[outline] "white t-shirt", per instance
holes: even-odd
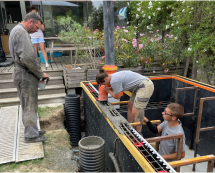
[[[38,31],[32,34],[29,34],[31,38],[43,38],[44,37],[43,33],[41,29],[38,30]]]

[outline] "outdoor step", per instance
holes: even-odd
[[[3,79],[5,80],[0,80],[0,89],[13,88],[15,88],[15,86],[12,79]],[[61,76],[53,76],[55,77],[51,77],[48,83],[48,85],[54,85],[63,84],[63,77]]]
[[[65,102],[65,95],[67,94],[63,93],[61,93],[59,94],[42,95],[39,95],[38,98],[38,104],[47,104],[56,103],[60,103],[64,104]],[[4,107],[8,106],[19,105],[20,103],[19,98],[17,97],[13,98],[8,98],[0,99],[0,107]]]
[[[58,84],[60,85],[47,85],[45,89],[46,90],[40,90],[40,88],[38,94],[41,95],[56,94],[61,93],[65,93],[65,86],[62,84]],[[6,88],[8,89],[1,89],[0,92],[0,98],[11,98],[16,97],[18,96],[18,92],[16,88],[8,88],[10,89]]]
[[[44,72],[48,74],[48,75],[52,77],[59,76],[63,76],[63,70],[44,70]],[[4,73],[0,73],[0,80],[12,79],[12,72],[6,72]]]

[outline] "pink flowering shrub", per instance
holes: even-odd
[[[115,59],[115,64],[121,64],[125,67],[135,67],[141,65],[145,67],[152,67],[155,62],[159,62],[160,66],[165,68],[165,72],[168,72],[168,66],[175,65],[179,64],[180,60],[179,58],[181,53],[179,47],[180,41],[171,34],[166,34],[162,40],[160,35],[158,34],[159,30],[156,30],[156,34],[150,37],[146,37],[143,33],[139,33],[139,38],[137,38],[137,27],[129,26],[120,28],[118,25],[115,29],[114,34]],[[105,61],[104,60],[103,56],[101,61]]]
[[[177,65],[180,63],[181,59],[180,59],[182,52],[180,48],[182,45],[180,40],[178,40],[178,38],[171,34],[166,34],[163,39],[163,42],[161,36],[158,34],[159,30],[157,30],[155,35],[152,35],[154,36],[147,38],[149,39],[141,40],[144,42],[139,41],[139,45],[143,45],[139,51],[139,52],[141,55],[140,63],[145,67],[149,67],[153,66],[153,62],[158,62],[160,66],[165,68],[165,73],[168,72],[168,67],[172,65]]]

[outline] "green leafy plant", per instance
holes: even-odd
[[[198,71],[199,69],[202,73],[201,77],[202,79],[206,78],[208,83],[215,82],[214,72],[215,70],[215,48],[214,24],[215,12],[214,13],[215,5],[215,1],[140,1],[132,1],[128,3],[128,15],[129,23],[138,27],[139,32],[149,33],[150,37],[156,32],[155,28],[161,30],[160,35],[161,33],[163,44],[167,44],[164,39],[166,34],[173,35],[174,38],[178,38],[178,43],[177,40],[169,42],[172,48],[166,51],[164,55],[168,55],[170,52],[172,56],[172,62],[178,63],[182,57],[187,58],[192,58],[194,65],[195,63]],[[154,51],[159,50],[159,45],[157,48],[156,45]],[[161,59],[167,59],[169,58],[161,57]],[[192,67],[195,68],[195,65]]]
[[[88,26],[87,28],[88,23],[84,23],[83,26],[71,18],[72,17],[66,16],[68,17],[63,17],[60,19],[58,21],[62,29],[60,33],[60,39],[65,42],[72,44],[76,47],[75,63],[76,65],[76,60],[79,58],[85,58],[90,60],[92,64],[92,68],[96,68],[95,57],[96,54],[100,52],[101,38],[103,37],[101,33],[98,29],[91,31]]]

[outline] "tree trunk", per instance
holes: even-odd
[[[197,79],[197,75],[196,62],[197,58],[196,60],[196,53],[195,56],[193,60],[192,73],[191,78],[195,80]]]
[[[184,75],[182,76],[187,77],[188,70],[190,62],[191,57],[188,57],[186,61],[186,67],[185,65]]]

